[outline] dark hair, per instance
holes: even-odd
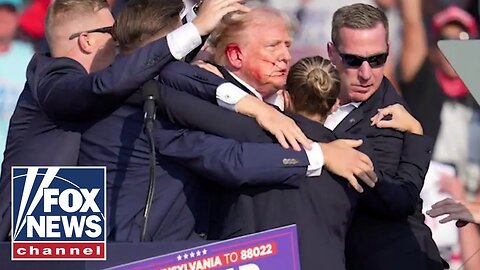
[[[125,8],[120,13],[114,25],[114,38],[118,41],[121,51],[127,53],[142,46],[153,37],[159,35],[165,35],[177,27],[180,19],[179,14],[184,8],[183,0],[129,0]]]
[[[345,6],[336,10],[333,16],[332,22],[332,26],[331,39],[335,45],[340,46],[339,33],[341,28],[345,27],[355,29],[370,29],[375,27],[378,23],[382,24],[386,31],[386,42],[388,42],[389,28],[388,24],[388,20],[384,12],[380,9],[371,5],[359,3]]]
[[[292,66],[288,74],[286,87],[292,99],[293,106],[297,112],[304,112],[310,115],[320,115],[323,123],[335,103],[340,91],[340,83],[336,69],[329,60],[319,56],[302,58]]]

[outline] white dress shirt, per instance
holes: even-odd
[[[352,111],[360,106],[361,102],[351,102],[341,106],[335,111],[330,114],[326,119],[324,126],[330,129],[330,130],[334,130],[343,119]]]
[[[241,99],[249,94],[238,87],[231,83],[223,83],[217,89],[216,94],[217,102],[220,106],[232,111],[235,111],[235,106]],[[321,174],[324,163],[324,157],[321,148],[318,143],[312,143],[312,150],[305,150],[309,163],[306,175],[310,177],[317,176]],[[231,75],[240,83],[250,90],[257,97],[267,103],[277,106],[280,110],[284,111],[284,100],[282,95],[277,92],[265,99],[252,87],[239,78],[234,74],[230,72]]]

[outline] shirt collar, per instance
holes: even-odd
[[[349,104],[353,105],[356,109],[357,108],[363,103],[361,102],[350,102]]]
[[[256,97],[262,100],[263,100],[263,98],[257,90],[241,79],[236,75],[232,72],[227,70],[231,76],[235,79],[240,83],[250,90]]]
[[[231,76],[253,93],[256,97],[265,102],[276,106],[282,111],[284,110],[284,101],[283,96],[278,94],[278,92],[275,93],[268,97],[264,98],[263,98],[257,90],[245,82],[232,72],[227,70]]]
[[[353,107],[357,108],[363,103],[361,102],[352,102],[339,106],[339,108],[347,108],[351,106],[355,106]]]

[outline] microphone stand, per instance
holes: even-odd
[[[155,117],[155,114],[151,115],[148,114],[147,104],[150,102],[155,106],[155,101],[153,96],[148,96],[144,106],[145,112],[145,130],[147,137],[150,149],[149,158],[149,185],[146,204],[145,203],[144,220],[142,227],[142,232],[140,242],[146,242],[147,227],[154,196],[155,188],[155,182],[156,178],[155,175],[156,159],[155,150],[155,146],[153,138],[153,129]]]

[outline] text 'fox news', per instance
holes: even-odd
[[[12,260],[106,260],[106,254],[106,192],[105,188],[106,176],[106,167],[12,167]]]

